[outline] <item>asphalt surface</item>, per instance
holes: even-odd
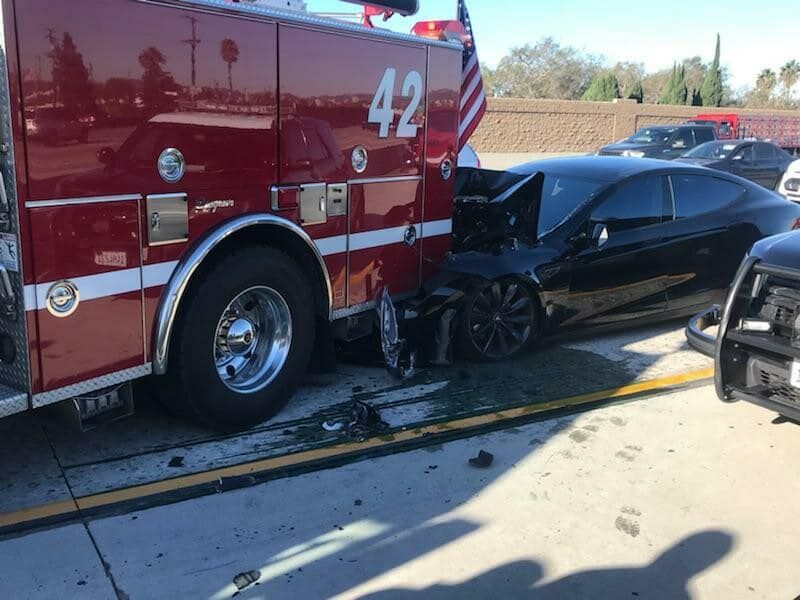
[[[800,589],[792,559],[800,550],[800,527],[793,515],[800,482],[793,476],[800,443],[796,424],[773,424],[771,413],[747,404],[725,405],[705,386],[437,445],[184,502],[30,534],[0,542],[0,596],[7,598],[431,598],[794,598]],[[467,462],[482,449],[495,456],[491,466],[479,470]]]
[[[143,386],[136,389],[136,416],[80,435],[57,408],[0,420],[0,527],[19,520],[18,511],[64,505],[79,499],[167,480],[305,452],[320,452],[349,440],[343,431],[326,431],[322,424],[347,420],[353,400],[362,400],[378,408],[393,432],[413,432],[422,427],[442,427],[443,422],[491,413],[502,419],[506,411],[520,407],[537,407],[566,398],[621,388],[632,384],[709,368],[710,360],[688,349],[682,330],[683,322],[679,322],[546,346],[514,361],[492,365],[457,364],[451,367],[424,369],[408,381],[396,381],[378,366],[342,364],[335,375],[310,378],[277,418],[242,434],[221,436],[168,416]]]

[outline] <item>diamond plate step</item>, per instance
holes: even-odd
[[[4,385],[0,384],[0,418],[28,410],[28,394]]]

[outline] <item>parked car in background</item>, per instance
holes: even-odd
[[[27,111],[25,117],[25,123],[27,134],[31,139],[40,140],[47,144],[54,144],[71,141],[87,142],[92,121],[88,116],[80,117],[69,109],[61,107],[43,107]]]
[[[777,189],[783,175],[794,160],[792,156],[776,145],[766,142],[748,140],[742,141],[733,140],[708,142],[692,149],[681,156],[676,161],[695,164],[738,175],[773,190]]]
[[[795,420],[800,420],[800,333],[795,325],[800,312],[800,232],[791,232],[761,240],[755,244],[740,266],[723,307],[713,306],[691,320],[686,332],[690,346],[715,359],[715,386],[719,398],[727,402],[745,400],[770,409]],[[717,326],[717,336],[708,335],[705,330]]]
[[[796,160],[789,165],[782,178],[778,188],[779,193],[788,199],[796,202],[800,202],[800,160]]]
[[[454,214],[454,256],[442,266],[451,286],[466,281],[466,297],[459,316],[457,348],[473,359],[496,360],[516,355],[539,338],[589,327],[607,327],[691,314],[724,297],[740,261],[754,242],[766,236],[787,231],[800,224],[800,207],[744,179],[694,166],[647,159],[633,159],[590,156],[535,161],[504,172],[460,168]]]
[[[639,158],[657,158],[671,160],[679,157],[688,150],[706,142],[716,140],[715,127],[708,125],[703,125],[683,124],[684,125],[656,126],[645,127],[639,130],[632,136],[620,142],[604,146],[598,151],[599,155],[614,156],[623,156]]]

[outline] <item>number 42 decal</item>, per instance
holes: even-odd
[[[396,76],[396,69],[390,67],[385,70],[369,109],[368,122],[379,125],[379,138],[389,138],[389,130],[394,121],[393,99]],[[401,92],[403,97],[411,97],[410,103],[401,116],[396,133],[397,137],[406,138],[416,137],[419,125],[410,123],[419,106],[422,98],[423,82],[420,73],[416,71],[412,71],[407,74],[403,83]]]

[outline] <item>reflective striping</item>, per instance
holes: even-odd
[[[443,235],[450,235],[452,232],[452,219],[442,219],[444,220],[432,221],[423,223],[422,225],[421,238],[427,238]]]
[[[26,285],[24,289],[25,311],[44,309],[47,294],[52,285],[58,281],[69,280],[78,288],[81,302],[100,298],[114,296],[144,289],[166,285],[177,267],[179,261],[170,261],[138,267],[79,277],[68,277],[44,283]],[[405,233],[410,224],[396,227],[350,234],[348,244],[348,235],[341,235],[313,240],[323,257],[345,253],[349,250],[357,251],[403,243]],[[446,219],[430,222],[412,224],[417,229],[420,239],[450,234],[452,230],[452,219]]]
[[[347,251],[347,235],[341,235],[332,237],[319,239],[314,241],[321,254],[325,256],[343,253]]]
[[[141,268],[135,268],[108,272],[100,274],[69,278],[78,290],[82,302],[94,299],[122,294],[141,290]],[[48,291],[54,283],[61,280],[36,285],[36,299],[38,307],[45,307]]]
[[[159,263],[149,265],[145,265],[142,269],[142,280],[144,288],[156,287],[165,285],[169,280],[178,264],[178,261],[173,261],[169,262]]]
[[[24,288],[24,303],[25,311],[34,310],[37,308],[36,295],[36,285],[25,285]]]
[[[131,194],[127,195],[106,196],[77,198],[59,199],[36,201],[27,201],[25,204],[26,208],[52,207],[69,205],[90,204],[141,200],[142,196],[138,194]]]
[[[147,265],[142,268],[133,268],[92,275],[70,278],[65,278],[40,284],[25,285],[25,307],[26,311],[44,308],[48,291],[54,283],[64,280],[68,280],[75,284],[80,294],[81,301],[85,301],[128,293],[146,288],[161,286],[166,284],[177,266],[178,261],[172,261]]]
[[[384,229],[351,234],[349,244],[350,251],[355,251],[379,247],[392,244],[403,243],[406,230],[412,225],[404,225],[396,227]],[[420,224],[416,222],[413,226],[419,231]]]

